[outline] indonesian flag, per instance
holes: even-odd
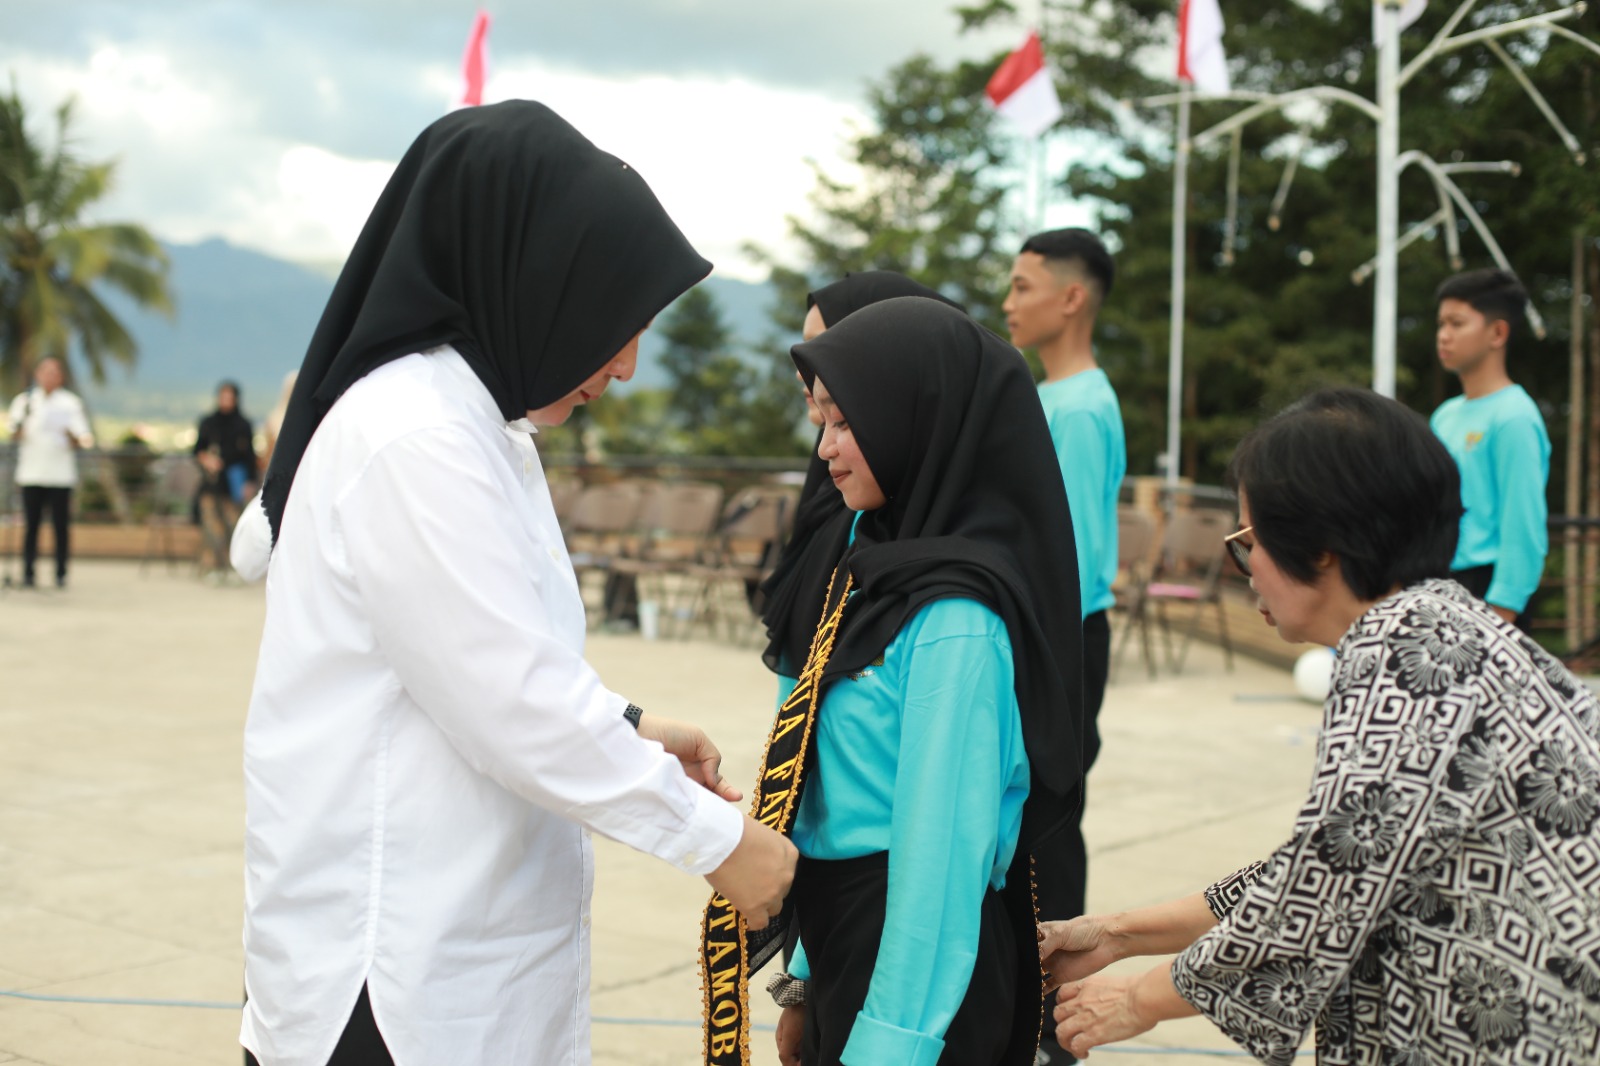
[[[1038,137],[1048,130],[1062,117],[1063,111],[1049,72],[1046,67],[1041,43],[1037,33],[1031,31],[1022,46],[1008,56],[990,79],[985,93],[997,111],[1013,123],[1028,137]]]
[[[487,12],[480,10],[477,14],[465,50],[462,67],[463,89],[456,106],[478,106],[482,104],[487,72],[487,38],[490,22]]]
[[[1398,20],[1398,29],[1402,32],[1422,16],[1428,0],[1405,0],[1400,10]],[[1380,3],[1373,4],[1373,40],[1381,45],[1382,39],[1382,12]]]
[[[1178,80],[1190,83],[1203,92],[1221,94],[1231,91],[1222,43],[1223,22],[1217,0],[1180,0],[1178,27]]]

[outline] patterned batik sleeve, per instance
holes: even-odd
[[[1231,874],[1208,887],[1204,892],[1204,898],[1212,913],[1220,922],[1232,911],[1249,887],[1256,882],[1265,866],[1265,861],[1258,861]]]
[[[1392,910],[1422,905],[1432,871],[1459,846],[1459,835],[1446,830],[1467,814],[1439,799],[1451,755],[1472,723],[1474,701],[1460,698],[1458,668],[1483,669],[1482,647],[1449,647],[1448,661],[1440,662],[1439,619],[1415,617],[1416,611],[1379,609],[1366,616],[1341,647],[1333,694],[1327,703],[1315,779],[1291,840],[1273,854],[1222,921],[1175,960],[1171,973],[1178,992],[1258,1060],[1286,1065],[1348,975],[1372,933]],[[1332,1010],[1323,1024],[1334,1024],[1343,1014]],[[1471,634],[1474,627],[1465,624],[1453,632]]]

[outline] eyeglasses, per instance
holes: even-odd
[[[1253,532],[1253,525],[1241,529],[1224,538],[1224,545],[1230,557],[1241,572],[1247,577],[1252,577],[1249,560],[1251,550],[1254,545],[1242,543],[1238,538]]]

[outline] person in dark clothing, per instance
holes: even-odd
[[[239,387],[229,380],[218,385],[216,410],[200,419],[193,452],[204,473],[197,503],[200,523],[212,573],[226,574],[230,567],[228,555],[232,533],[246,499],[253,494],[258,471],[251,424],[239,408]]]

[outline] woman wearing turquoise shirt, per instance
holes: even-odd
[[[1081,636],[1075,556],[1059,551],[1060,532],[1071,528],[1067,501],[1031,376],[1018,352],[959,312],[932,300],[907,296],[858,310],[818,339],[794,347],[794,359],[825,418],[818,454],[847,507],[859,513],[852,543],[832,581],[847,598],[821,676],[811,755],[792,835],[802,855],[791,899],[799,944],[788,972],[805,983],[796,1006],[787,1007],[778,1033],[784,1064],[1032,1064],[1040,1027],[1034,899],[1048,911],[1055,892],[1053,872],[1043,866],[1030,878],[1030,852],[1048,858],[1050,837],[1076,800],[1081,720]]]

